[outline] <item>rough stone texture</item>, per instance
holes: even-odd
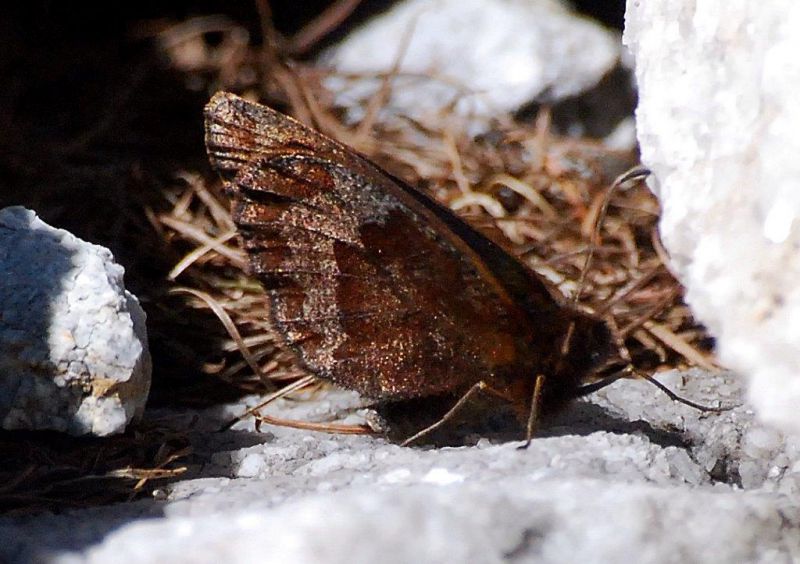
[[[472,446],[453,448],[403,448],[375,438],[327,435],[270,426],[264,434],[254,434],[248,421],[225,433],[210,432],[243,406],[199,415],[184,414],[182,424],[194,428],[195,477],[165,486],[154,500],[29,519],[0,518],[0,558],[19,563],[38,559],[61,563],[140,562],[497,562],[508,560],[547,562],[720,562],[792,562],[800,558],[800,444],[756,423],[746,406],[719,413],[703,413],[673,402],[645,382],[621,381],[583,402],[547,427],[525,452],[509,436],[467,437]],[[731,405],[741,401],[739,383],[729,374],[691,373],[663,375],[660,379],[694,401]],[[272,413],[284,417],[319,420],[356,400],[350,393],[332,393],[309,402],[281,401]],[[166,421],[169,413],[151,415]]]
[[[453,104],[459,113],[473,117],[478,128],[487,126],[480,118],[503,115],[535,100],[549,102],[576,95],[596,85],[619,61],[621,47],[615,34],[568,11],[561,3],[554,0],[407,0],[371,21],[322,55],[322,61],[343,73],[365,74],[364,78],[356,82],[333,77],[326,82],[337,94],[337,104],[354,108],[352,116],[359,119],[359,103],[371,98],[382,85],[381,74],[391,71],[400,57],[399,74],[392,82],[391,95],[387,105],[388,112],[423,119]]]
[[[761,417],[787,430],[800,433],[800,223],[796,220],[800,212],[800,109],[797,103],[797,89],[800,82],[800,4],[793,0],[777,0],[768,3],[684,0],[664,2],[628,1],[624,41],[633,51],[640,94],[637,123],[643,162],[655,172],[650,185],[662,203],[661,235],[694,311],[718,339],[718,354],[723,363],[751,378],[750,396]]]
[[[67,232],[47,225],[31,211],[20,207],[10,207],[0,210],[0,393],[0,420],[4,429],[52,429],[78,435],[90,433],[100,436],[121,432],[132,418],[141,416],[150,386],[150,359],[147,348],[145,315],[135,297],[123,288],[123,268],[115,263],[109,249],[84,242]]]

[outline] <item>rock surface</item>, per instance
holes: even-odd
[[[102,436],[122,432],[133,418],[141,416],[150,386],[150,361],[147,345],[144,313],[135,297],[123,288],[123,268],[115,263],[109,250],[83,241],[67,232],[47,225],[31,211],[20,207],[10,207],[0,210],[0,376],[0,421],[3,429],[51,429],[77,435],[89,433]]]
[[[386,106],[386,112],[423,120],[453,105],[457,113],[474,118],[475,128],[486,127],[489,117],[507,114],[530,102],[551,102],[573,96],[592,88],[619,63],[621,46],[615,34],[567,10],[562,3],[555,0],[407,0],[369,22],[322,55],[322,62],[342,73],[362,75],[357,81],[332,76],[325,84],[337,94],[336,103],[349,108],[354,119],[360,119],[364,111],[364,103],[383,87],[383,75],[397,68]]]
[[[525,452],[509,436],[467,437],[472,445],[455,448],[404,448],[373,437],[327,435],[277,427],[255,434],[249,421],[221,434],[210,431],[244,406],[183,417],[184,425],[192,425],[197,462],[193,478],[167,485],[154,500],[26,519],[0,518],[0,558],[16,563],[39,559],[62,563],[125,562],[443,562],[462,561],[613,562],[635,558],[637,562],[791,562],[800,558],[800,445],[753,421],[752,413],[742,406],[720,413],[700,412],[673,402],[645,382],[619,381],[552,422]],[[693,372],[659,377],[679,393],[699,402],[731,404],[741,401],[739,382],[730,375]],[[309,402],[281,401],[271,413],[283,417],[318,420],[356,401],[350,393],[334,392]]]
[[[800,72],[800,4],[792,0],[778,0],[768,3],[732,3],[721,0],[658,2],[628,0],[624,41],[633,51],[640,94],[637,123],[643,163],[655,173],[650,182],[662,205],[661,234],[694,312],[716,336],[720,361],[751,378],[750,397],[761,417],[787,431],[800,432],[800,223],[800,135],[800,109],[796,101]]]

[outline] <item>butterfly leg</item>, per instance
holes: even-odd
[[[520,450],[524,450],[528,448],[532,441],[532,438],[535,430],[541,403],[542,391],[545,379],[544,374],[538,374],[536,377],[532,397],[530,410],[526,427],[526,442],[517,449]]]
[[[472,386],[438,421],[416,433],[402,442],[400,446],[408,446],[423,437],[429,434],[442,426],[454,417],[454,416],[470,399],[473,396],[479,392],[487,392],[503,399],[508,400],[507,396],[490,386],[485,382],[481,380]]]

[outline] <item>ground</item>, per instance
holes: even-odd
[[[254,433],[251,420],[240,422],[230,431],[216,432],[221,423],[244,408],[239,404],[187,414],[162,410],[150,415],[178,427],[190,427],[198,464],[189,471],[190,477],[155,491],[152,499],[51,515],[1,519],[0,535],[8,540],[0,548],[2,558],[20,562],[50,554],[65,562],[134,562],[164,560],[201,562],[230,561],[421,562],[531,560],[554,562],[568,559],[592,562],[620,560],[635,555],[640,562],[705,561],[789,561],[800,556],[800,507],[795,498],[800,486],[800,469],[792,465],[798,445],[756,422],[742,402],[741,384],[731,373],[705,374],[692,371],[662,375],[661,380],[692,400],[738,406],[721,413],[705,413],[673,402],[644,381],[621,381],[578,404],[547,426],[526,451],[514,436],[466,437],[467,446],[406,448],[375,437],[335,435],[268,426]],[[282,400],[270,413],[290,418],[321,419],[361,403],[352,393],[331,391],[308,401]]]

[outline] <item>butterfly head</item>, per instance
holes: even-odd
[[[541,408],[544,413],[551,413],[559,410],[572,400],[582,395],[581,387],[611,367],[616,366],[621,362],[620,350],[612,330],[605,321],[592,316],[576,312],[574,317],[570,320],[570,326],[564,334],[564,340],[560,349],[554,352],[552,365],[545,372],[546,381],[542,393]]]

